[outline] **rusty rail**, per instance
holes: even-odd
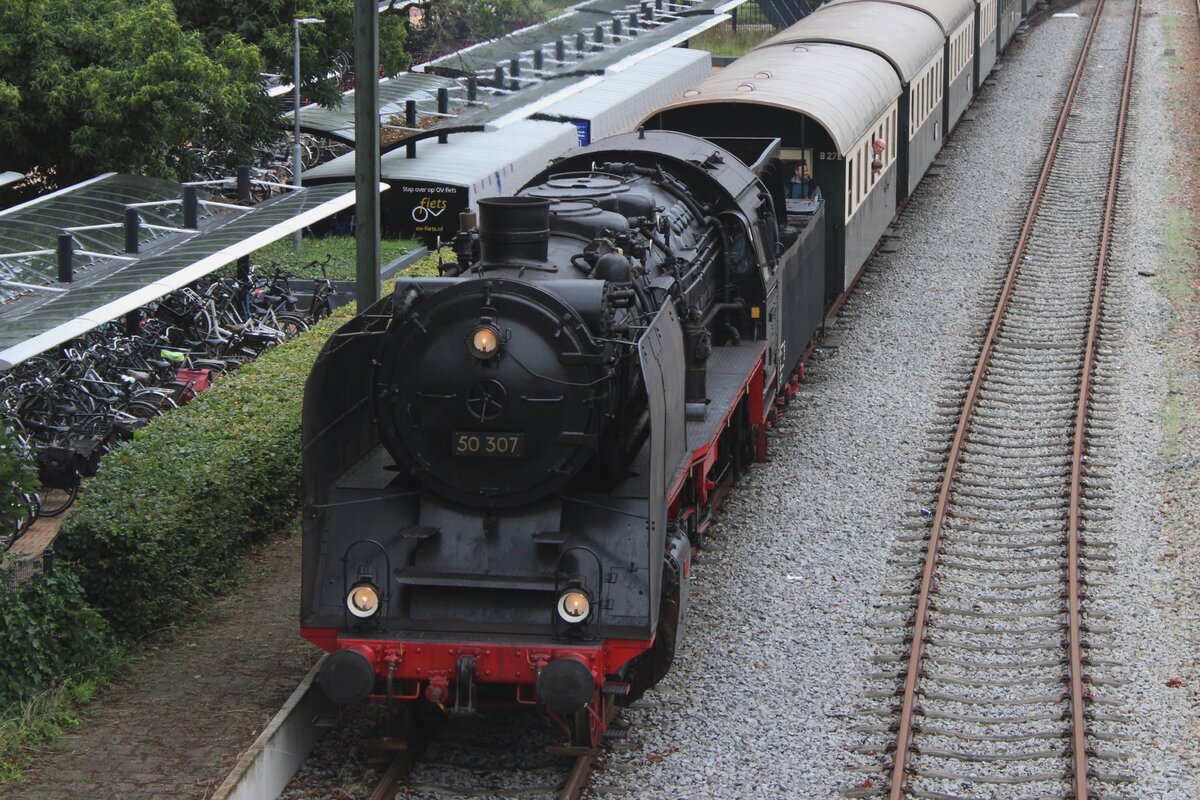
[[[931,594],[945,520],[963,448],[1029,240],[1085,68],[1104,7],[1104,0],[1098,2],[1015,248],[997,304],[977,362],[947,456],[947,463],[933,515],[915,612],[889,790],[889,800],[903,800],[911,758],[916,700],[920,683]],[[1082,488],[1082,461],[1090,383],[1104,282],[1104,266],[1106,262],[1132,74],[1140,4],[1137,0],[1109,187],[1082,384],[1079,397],[1070,494],[1068,553],[1068,599],[1071,699],[1073,723],[1071,748],[1074,794],[1076,800],[1088,800],[1087,778],[1088,774],[1080,603],[1078,514]]]
[[[1132,84],[1141,11],[1141,0],[1136,0],[1134,10],[1107,191],[1097,262],[1097,274],[1094,287],[1084,360],[1077,403],[1070,485],[1068,520],[1068,582],[1069,668],[1073,728],[1072,733],[1073,783],[1076,800],[1088,800],[1087,779],[1087,754],[1085,736],[1083,654],[1080,561],[1082,488],[1088,412],[1096,347],[1099,337],[1106,273],[1117,195],[1127,116]]]
[[[599,748],[594,746],[577,756],[571,771],[559,794],[560,800],[578,800],[587,786],[598,756]]]

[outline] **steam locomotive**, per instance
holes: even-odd
[[[871,254],[1029,11],[1015,0],[833,0],[646,118],[644,130],[599,141],[560,158],[512,197],[479,201],[479,220],[467,214],[454,241],[455,260],[436,278],[399,278],[394,293],[347,324],[328,342],[307,383],[303,422],[305,500],[302,634],[330,652],[319,675],[324,690],[340,704],[376,699],[468,716],[497,703],[541,708],[579,745],[594,745],[618,705],[637,698],[666,674],[684,634],[692,554],[711,523],[713,510],[750,462],[765,455],[767,430],[796,387],[804,350]]]
[[[821,317],[822,225],[787,226],[782,181],[778,177],[778,141],[729,141],[729,147],[763,148],[750,163],[711,141],[676,132],[644,131],[605,140],[559,160],[514,197],[480,200],[477,226],[469,217],[439,278],[398,278],[394,292],[335,333],[317,361],[307,384],[303,423],[306,501],[303,588],[303,635],[329,651],[319,682],[334,701],[429,702],[458,717],[495,703],[540,705],[580,745],[597,741],[615,705],[636,699],[667,672],[684,631],[691,555],[711,522],[713,507],[750,462],[763,454],[778,395],[794,386],[794,370]]]

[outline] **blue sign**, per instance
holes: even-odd
[[[577,129],[578,141],[579,146],[584,146],[590,143],[591,139],[590,128],[590,120],[571,120]]]

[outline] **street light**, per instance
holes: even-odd
[[[299,115],[301,102],[300,91],[300,25],[322,23],[324,19],[314,18],[293,18],[294,38],[294,129],[293,166],[293,186],[301,187],[302,160],[301,155],[300,132],[300,119]],[[298,229],[294,234],[294,252],[301,253],[302,230]]]

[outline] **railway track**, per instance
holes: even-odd
[[[1106,276],[1140,13],[1140,0],[1099,0],[994,311],[967,386],[948,404],[938,432],[945,435],[944,457],[930,476],[929,502],[901,546],[920,576],[916,588],[899,592],[881,622],[879,690],[868,694],[892,702],[876,712],[884,722],[866,726],[873,738],[861,749],[875,760],[849,795],[932,799],[1038,797],[1084,799],[1121,794],[1120,753],[1111,749],[1122,722],[1116,702],[1105,696],[1111,666],[1089,648],[1087,633],[1103,634],[1103,613],[1089,609],[1088,588],[1104,569],[1108,544],[1086,537],[1088,522],[1104,516],[1103,478],[1087,468],[1092,384],[1104,313]]]
[[[428,731],[410,750],[408,741],[403,739],[376,740],[367,745],[380,752],[392,752],[394,756],[370,795],[370,800],[392,800],[398,796],[420,800],[439,800],[443,798],[523,798],[527,800],[577,800],[586,786],[599,752],[599,748],[581,748],[558,744],[561,734],[549,728],[540,718],[528,713],[502,712],[481,719],[463,720]]]

